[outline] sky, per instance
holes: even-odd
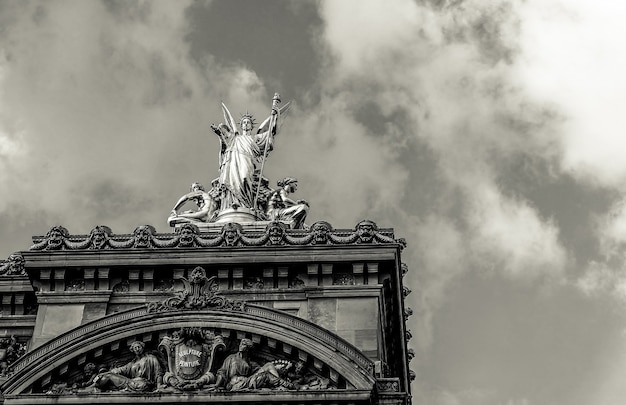
[[[417,354],[410,365],[418,377],[411,387],[415,404],[454,405],[619,405],[626,396],[626,139],[624,129],[626,90],[625,3],[615,0],[405,0],[279,1],[225,0],[203,1],[0,1],[0,258],[29,247],[32,235],[43,235],[54,225],[63,225],[73,234],[87,234],[97,224],[107,225],[116,233],[130,233],[138,225],[151,224],[160,232],[170,232],[165,220],[175,202],[195,180],[207,184],[218,175],[218,142],[209,125],[223,121],[220,100],[236,115],[249,110],[260,120],[268,116],[274,91],[293,103],[263,172],[272,182],[289,175],[300,180],[296,196],[311,204],[308,223],[324,219],[337,228],[352,229],[360,219],[370,219],[408,241],[402,260],[410,267],[404,283],[413,291],[406,299],[414,313],[407,325],[413,336],[409,343]]]

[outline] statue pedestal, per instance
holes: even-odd
[[[214,223],[222,224],[232,222],[242,224],[242,223],[257,222],[261,220],[255,213],[254,211],[248,208],[240,207],[236,209],[229,208],[221,211],[218,215]]]
[[[172,217],[168,218],[168,225],[176,229],[187,223],[191,223],[197,226],[201,232],[219,232],[226,223],[237,223],[241,225],[244,230],[264,230],[271,221],[262,219],[255,215],[254,211],[248,208],[241,208],[235,209],[230,208],[220,212],[215,221],[209,222],[195,221],[191,221],[187,219],[178,217]],[[293,229],[293,223],[288,221],[280,220],[288,229]]]

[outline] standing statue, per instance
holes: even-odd
[[[289,110],[290,102],[280,107],[280,97],[277,92],[272,99],[271,114],[255,129],[255,121],[252,115],[246,111],[237,124],[224,102],[222,108],[225,123],[210,126],[220,140],[219,158],[219,177],[212,181],[212,187],[207,193],[198,182],[193,184],[191,192],[181,197],[174,206],[168,219],[168,225],[178,228],[186,223],[193,223],[203,230],[212,226],[203,226],[198,223],[248,223],[260,221],[279,221],[293,229],[301,229],[305,227],[304,221],[309,209],[308,203],[303,200],[293,201],[288,195],[296,191],[297,181],[289,177],[278,183],[279,189],[273,190],[269,185],[269,180],[263,176],[264,165],[269,154],[273,149],[274,137],[278,133],[282,116]],[[180,208],[188,201],[195,201],[199,209],[179,212]]]
[[[224,187],[221,203],[221,209],[245,207],[252,210],[256,209],[256,198],[258,183],[255,178],[261,178],[261,168],[267,155],[273,148],[273,141],[278,129],[278,121],[282,112],[286,111],[288,104],[279,109],[280,98],[277,92],[273,99],[271,114],[259,127],[254,133],[254,117],[248,113],[243,114],[239,122],[240,132],[228,108],[222,103],[223,112],[226,123],[211,126],[213,130],[220,140],[220,153],[219,160],[220,169],[219,184]]]

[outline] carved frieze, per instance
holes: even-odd
[[[51,380],[43,390],[46,395],[76,395],[99,394],[107,392],[130,392],[155,393],[159,395],[192,391],[198,393],[221,392],[246,392],[263,390],[294,391],[335,390],[339,388],[332,378],[313,371],[310,362],[285,358],[266,358],[251,339],[245,338],[237,340],[222,336],[207,328],[195,327],[185,327],[167,332],[159,342],[155,351],[139,340],[130,343],[129,350],[134,356],[125,362],[109,361],[101,366],[89,361],[77,376]],[[226,347],[237,347],[230,353],[226,352]]]
[[[88,235],[76,236],[70,235],[68,230],[61,226],[55,226],[43,237],[34,237],[34,243],[29,250],[75,250],[134,249],[189,248],[259,246],[347,245],[372,244],[398,244],[402,249],[406,244],[403,239],[395,239],[389,231],[380,231],[374,222],[365,220],[358,223],[352,231],[335,231],[330,224],[324,221],[316,222],[306,229],[289,229],[280,221],[269,222],[263,231],[245,231],[241,225],[236,223],[225,223],[219,233],[202,233],[196,225],[190,223],[181,225],[174,234],[158,234],[152,225],[141,225],[128,235],[114,235],[109,227],[101,225],[95,227]]]

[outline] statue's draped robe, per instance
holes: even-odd
[[[155,355],[147,354],[139,358],[132,361],[121,367],[115,368],[106,373],[111,384],[120,389],[127,389],[133,391],[151,391],[156,387],[157,379],[160,372],[160,364]]]
[[[218,372],[227,382],[227,390],[236,391],[251,389],[258,389],[266,387],[276,387],[280,385],[281,379],[269,372],[265,370],[265,367],[259,367],[259,365],[253,362],[250,362],[243,358],[239,352],[228,356],[224,361]]]
[[[254,173],[265,149],[266,141],[268,144],[268,150],[271,150],[273,139],[270,130],[259,134],[249,134],[231,133],[226,140],[226,149],[223,154],[221,164],[219,182],[226,186],[227,191],[223,197],[221,207],[226,208],[236,204],[243,207],[252,208],[253,206],[255,187],[253,180]]]
[[[308,213],[309,209],[308,205],[301,203],[294,203],[289,200],[284,190],[280,190],[274,192],[269,198],[267,215],[268,215],[269,220],[276,221],[283,221],[291,223],[291,227],[297,229],[304,227],[304,221]]]

